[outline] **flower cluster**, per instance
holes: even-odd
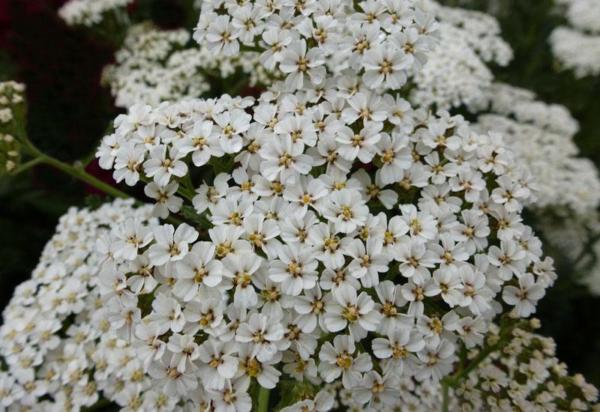
[[[138,377],[141,365],[127,343],[116,339],[108,325],[116,320],[107,317],[98,290],[98,274],[103,258],[101,251],[110,228],[131,219],[142,224],[157,224],[151,217],[151,207],[132,208],[133,201],[116,201],[93,211],[72,209],[60,219],[55,235],[47,244],[31,279],[18,286],[11,301],[3,313],[4,322],[0,329],[0,357],[5,368],[0,373],[0,408],[54,411],[78,410],[96,403],[102,391],[110,399],[121,399],[129,389],[120,385],[123,380]],[[148,404],[146,410],[160,410]]]
[[[285,90],[290,91],[312,88],[321,88],[326,85],[326,79],[348,72],[361,78],[365,87],[372,90],[381,89],[400,89],[408,79],[425,62],[425,54],[431,47],[436,24],[431,13],[426,13],[418,1],[412,0],[353,2],[349,0],[314,1],[298,2],[287,1],[279,3],[256,1],[239,3],[214,0],[203,2],[199,22],[194,34],[195,41],[206,46],[211,53],[232,56],[244,50],[260,51],[260,63],[275,75],[285,78]]]
[[[549,40],[555,57],[565,69],[573,70],[576,76],[581,77],[600,74],[600,3],[596,0],[559,0],[566,9],[566,17],[570,26],[562,26],[555,29],[552,33]]]
[[[257,54],[249,52],[241,55],[228,58],[219,58],[213,55],[204,47],[188,48],[187,45],[190,40],[190,34],[184,29],[166,31],[157,29],[150,24],[140,24],[130,28],[122,48],[115,54],[116,63],[105,68],[103,75],[103,82],[109,85],[117,106],[127,108],[137,103],[156,105],[163,101],[180,99],[184,97],[198,97],[210,89],[210,80],[217,78],[224,79],[241,71],[246,74],[243,78],[249,77],[249,83],[254,84],[265,81],[264,69],[259,64]]]
[[[20,286],[5,315],[0,350],[9,371],[0,374],[0,402],[45,410],[75,410],[95,404],[101,397],[129,410],[214,410],[218,412],[248,412],[263,390],[278,389],[284,411],[329,410],[340,405],[361,410],[436,409],[443,403],[441,387],[481,352],[507,338],[494,326],[500,314],[507,323],[529,317],[556,277],[551,259],[543,256],[540,241],[523,221],[522,212],[533,201],[530,172],[519,167],[527,152],[512,153],[499,134],[487,132],[484,115],[474,129],[462,117],[429,108],[465,105],[488,110],[486,96],[495,86],[484,62],[507,63],[511,50],[499,39],[496,21],[418,0],[236,1],[205,0],[194,35],[200,49],[185,49],[189,36],[183,31],[162,32],[144,25],[133,28],[106,77],[121,107],[134,104],[114,121],[114,131],[103,139],[97,153],[101,168],[113,170],[115,181],[131,186],[141,183],[154,205],[135,209],[130,202],[116,202],[93,212],[73,210],[63,218],[32,279]],[[563,391],[574,391],[572,408],[591,403],[596,394],[577,379],[567,381],[541,337],[514,332],[509,350],[479,365],[476,378],[453,391],[454,402],[477,411],[484,405],[533,407],[540,400],[561,405]],[[508,88],[490,107],[504,121],[540,130],[540,146],[548,134],[571,137],[578,125],[561,108],[542,104],[520,91]],[[206,76],[225,77],[231,69],[252,72],[258,65],[265,70],[247,75],[269,87],[258,99],[224,96],[211,99],[188,98],[207,91]],[[432,77],[452,54],[457,61],[446,80],[458,89],[437,87]],[[426,61],[438,36],[450,43],[438,49],[439,59]],[[524,145],[523,136],[505,126],[510,146]],[[496,387],[488,386],[491,364],[502,372]],[[410,78],[415,80],[413,94],[401,90]],[[544,382],[558,393],[554,398],[538,385]],[[540,365],[553,367],[552,373],[538,375]],[[478,72],[474,82],[460,81]]]
[[[487,64],[492,62],[504,67],[512,58],[512,49],[500,38],[500,29],[496,19],[486,14],[459,8],[453,8],[441,6],[430,0],[428,5],[434,12],[438,21],[438,34],[439,42],[427,56],[427,62],[414,78],[415,88],[411,94],[411,102],[420,107],[428,107],[434,105],[439,108],[446,109],[463,106],[472,107],[486,100],[486,91],[493,83],[493,75]]]
[[[7,173],[14,171],[21,161],[20,146],[17,135],[21,132],[19,125],[23,119],[25,102],[24,97],[25,85],[11,81],[6,82],[0,82],[0,176]]]
[[[535,334],[532,330],[540,326],[534,319],[528,327],[514,329],[501,349],[493,353],[482,362],[474,373],[470,375],[456,390],[455,395],[458,402],[464,410],[479,410],[486,409],[504,411],[511,411],[517,409],[534,411],[563,410],[585,411],[598,410],[598,390],[590,384],[579,374],[569,375],[565,364],[560,362],[556,357],[554,340]],[[504,339],[497,327],[492,329],[487,341],[491,343],[500,342]]]
[[[536,202],[530,206],[536,209],[552,208],[569,210],[571,214],[582,215],[594,210],[600,205],[600,180],[597,169],[591,161],[581,157],[573,138],[578,129],[577,123],[563,106],[544,103],[535,99],[535,95],[528,91],[503,84],[495,84],[488,90],[490,105],[487,114],[483,114],[478,117],[478,127],[485,131],[491,131],[502,133],[504,139],[519,160],[533,176],[532,181],[536,189]]]
[[[117,19],[122,19],[122,14],[123,9],[134,2],[134,0],[69,0],[60,8],[59,13],[60,18],[64,20],[69,26],[76,26],[80,25],[90,27],[94,26],[102,22],[103,18],[109,13],[113,13]]]
[[[190,390],[221,411],[247,398],[248,378],[256,378],[261,387],[274,388],[284,377],[316,383],[340,381],[348,389],[366,388],[375,372],[391,382],[402,377],[437,381],[453,369],[459,345],[479,346],[495,313],[510,309],[513,316],[529,316],[555,276],[550,259],[542,260],[540,242],[520,219],[522,204],[530,197],[526,180],[512,180],[506,172],[515,167],[511,154],[489,136],[474,133],[460,117],[434,116],[390,95],[346,91],[342,87],[352,79],[341,79],[339,88],[330,88],[319,93],[263,94],[259,100],[224,97],[212,100],[189,100],[154,108],[138,105],[115,121],[115,132],[104,139],[98,153],[102,167],[114,169],[114,177],[131,185],[143,180],[148,196],[157,200],[156,213],[165,218],[172,212],[197,215],[196,226],[166,224],[147,232],[133,224],[111,235],[116,254],[101,274],[105,305],[117,315],[137,310],[134,321],[120,331],[125,339],[167,349],[148,353],[147,372],[176,399],[189,399]],[[150,294],[151,306],[140,310],[140,303]],[[133,288],[128,283],[131,276],[140,279]],[[144,267],[143,275],[132,268],[140,265]],[[234,407],[246,411],[247,402]]]
[[[495,324],[490,330],[486,339],[488,346],[501,348],[487,357],[448,395],[449,410],[474,411],[490,410],[495,411],[503,411],[526,410],[538,412],[549,411],[583,411],[598,410],[598,390],[579,374],[569,375],[566,366],[556,358],[554,341],[533,332],[539,325],[539,321],[534,319],[529,322],[525,322],[504,335]],[[442,410],[443,397],[441,386],[426,386],[408,378],[394,386],[383,386],[379,392],[365,393],[358,391],[349,391],[336,387],[329,389],[337,398],[339,404],[350,410],[365,410],[360,399],[365,396],[370,397],[368,411],[379,411],[390,410],[394,407],[399,410]],[[467,357],[474,360],[479,354],[480,350],[472,350]],[[374,378],[374,383],[383,383]],[[300,411],[300,407],[289,410]]]

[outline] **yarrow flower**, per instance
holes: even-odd
[[[142,325],[133,324],[140,321],[140,311],[133,307],[103,307],[100,297],[104,287],[99,277],[102,268],[112,268],[118,251],[128,257],[137,256],[136,249],[144,246],[148,228],[158,223],[151,216],[152,207],[133,208],[133,201],[118,200],[94,210],[72,208],[60,220],[55,234],[46,245],[31,279],[18,286],[10,303],[4,310],[4,321],[0,331],[0,354],[7,368],[0,373],[0,399],[4,408],[13,405],[36,409],[78,409],[93,406],[103,394],[124,407],[128,404],[129,386],[147,383],[150,376],[144,375],[143,342],[135,349],[129,341],[135,327],[140,326],[140,335],[152,342],[154,359],[159,359],[159,354],[164,353],[166,344],[158,339],[158,334],[151,335]],[[132,289],[140,293],[154,289],[157,283],[149,283],[154,276],[146,265],[132,262],[131,270],[136,272],[129,278]],[[112,248],[107,236],[111,228],[115,228],[125,243]],[[118,294],[125,293],[126,284],[119,284],[120,278],[114,277],[115,282],[109,287]],[[162,396],[167,401],[160,388],[147,394],[145,403]],[[117,392],[113,384],[121,378],[126,386]],[[136,278],[145,279],[146,289],[138,287]]]
[[[487,334],[488,345],[497,345],[502,347],[480,363],[463,382],[449,390],[447,406],[450,410],[512,410],[516,408],[527,408],[533,410],[560,410],[564,408],[576,410],[597,410],[598,390],[579,374],[570,375],[565,365],[556,358],[554,341],[535,333],[535,329],[539,327],[539,321],[533,319],[529,322],[522,322],[512,327],[508,333],[503,334],[498,325],[493,325]],[[325,387],[326,393],[333,393],[340,402],[339,407],[350,409],[361,408],[368,398],[369,406],[377,410],[398,409],[431,410],[442,410],[444,402],[441,385],[437,384],[424,384],[408,378],[393,381],[374,372],[365,375],[365,390],[350,390],[334,385]],[[468,357],[477,356],[479,350],[472,350]]]
[[[532,305],[552,282],[529,269],[542,260],[541,250],[525,247],[531,232],[518,218],[530,192],[526,191],[507,201],[506,192],[517,184],[503,168],[488,168],[484,160],[493,137],[473,132],[463,119],[440,112],[437,117],[420,110],[408,111],[403,121],[398,121],[389,107],[376,103],[392,97],[363,90],[342,101],[343,91],[333,85],[312,98],[299,93],[265,93],[258,99],[224,97],[206,100],[189,100],[145,109],[141,119],[137,107],[116,123],[115,133],[105,139],[99,153],[107,157],[108,145],[142,148],[145,159],[154,159],[156,153],[171,153],[192,124],[209,123],[214,143],[225,149],[215,153],[208,162],[195,166],[190,154],[168,161],[187,163],[186,176],[169,173],[154,181],[155,165],[143,161],[139,179],[154,185],[184,185],[191,178],[198,195],[190,206],[200,218],[195,230],[179,224],[180,230],[191,233],[182,244],[170,224],[155,227],[153,240],[137,254],[147,254],[158,283],[152,305],[143,312],[139,324],[155,324],[160,334],[168,330],[212,348],[228,342],[227,354],[239,362],[235,377],[219,375],[217,387],[206,383],[197,370],[207,370],[207,355],[191,360],[190,372],[205,395],[193,399],[173,388],[168,395],[184,402],[206,402],[221,410],[225,387],[244,393],[248,377],[256,379],[263,388],[277,388],[287,376],[302,376],[314,383],[340,381],[345,388],[358,391],[372,387],[391,388],[407,377],[422,382],[437,382],[452,371],[459,346],[479,347],[499,308],[516,316],[527,316],[531,313],[513,290],[536,287],[527,303]],[[367,130],[372,136],[386,135],[398,153],[416,153],[396,163],[397,171],[378,183],[380,191],[393,193],[385,204],[372,194],[371,177],[389,164],[376,160],[378,138],[373,143],[373,156],[357,156],[338,167],[334,161],[324,167],[322,151],[315,150],[323,138],[334,151],[364,140],[359,134],[340,139],[342,130]],[[125,286],[119,294],[105,293],[105,306],[138,307],[142,295]],[[446,163],[455,164],[455,172],[435,175],[425,167],[434,155]],[[139,142],[139,131],[150,127],[158,130],[155,147],[147,148]],[[128,259],[119,259],[103,275],[111,279],[128,270]],[[198,244],[215,251],[184,268]],[[157,362],[164,369],[175,355],[168,346]],[[233,175],[217,171],[215,162],[233,162]],[[257,127],[265,136],[258,151],[254,146]],[[208,269],[209,262],[222,266],[222,277]],[[440,202],[431,190],[446,194],[452,201]],[[264,112],[275,122],[270,128],[262,121]],[[241,162],[247,155],[256,156],[259,162]],[[377,301],[366,291],[377,288]],[[349,75],[331,80],[343,84]],[[361,402],[374,402],[365,392]],[[322,339],[328,335],[334,338],[327,344]],[[189,377],[186,367],[182,389]],[[159,168],[167,161],[160,155]],[[132,342],[140,340],[134,332]],[[507,162],[513,162],[507,150]]]
[[[211,86],[208,77],[218,75],[225,79],[240,72],[247,76],[250,84],[263,83],[267,81],[258,61],[258,54],[246,53],[231,57],[216,58],[204,47],[186,47],[192,35],[185,30],[160,30],[147,23],[142,23],[129,28],[121,49],[115,55],[116,62],[105,67],[102,76],[102,82],[110,87],[116,106],[126,108],[138,103],[157,105],[162,101],[179,99],[188,96],[199,96],[209,91]],[[149,132],[146,140],[151,139],[153,130]],[[200,144],[192,141],[193,146]]]
[[[122,18],[121,13],[124,13],[124,8],[133,3],[135,0],[69,0],[61,7],[58,14],[68,25],[72,26],[81,25],[91,27],[100,23],[110,13],[114,13],[115,18]]]
[[[553,53],[561,68],[573,71],[577,77],[596,76],[600,73],[600,6],[597,1],[591,0],[558,0],[560,10],[566,17],[569,25],[556,27],[550,36],[549,41]]]
[[[435,100],[410,103],[397,95],[409,78],[418,80],[439,34],[463,39],[478,60],[507,62],[509,55],[491,19],[477,26],[478,17],[430,7],[427,2],[409,0],[389,1],[226,2],[206,0],[193,36],[214,62],[227,61],[248,52],[264,66],[266,90],[256,97],[191,98],[201,90],[153,93],[154,78],[146,91],[121,89],[119,66],[113,68],[114,91],[131,108],[115,119],[113,132],[103,139],[97,153],[100,165],[129,187],[141,183],[154,205],[134,209],[131,203],[119,201],[95,211],[71,212],[47,249],[33,279],[21,286],[5,315],[0,350],[9,371],[0,374],[2,404],[65,410],[91,406],[101,397],[127,410],[204,410],[250,412],[254,395],[270,389],[281,394],[283,411],[328,410],[340,405],[352,409],[440,409],[441,388],[458,364],[508,340],[506,331],[535,312],[536,303],[556,279],[551,258],[544,258],[540,241],[523,221],[523,208],[531,203],[530,177],[499,135],[472,127],[463,117],[429,109]],[[122,52],[122,62],[171,57],[170,42],[181,45],[188,40],[184,33],[152,33],[130,38],[132,50]],[[546,382],[541,360],[519,370],[528,381]],[[577,407],[595,402],[592,388],[580,383],[583,395],[573,397]],[[517,387],[504,404],[527,405],[529,395]],[[488,394],[490,388],[481,386],[463,400],[480,410],[479,392]],[[440,107],[460,104],[450,92],[441,99]],[[194,73],[177,60],[173,67],[194,78]],[[446,19],[446,29],[435,21],[436,14]],[[513,357],[506,364],[520,368]],[[451,395],[460,400],[458,386]]]
[[[356,10],[350,2],[344,0],[324,3],[314,2],[299,5],[285,4],[276,7],[258,2],[241,5],[211,1],[203,2],[199,21],[193,37],[200,44],[206,42],[209,50],[218,55],[233,56],[245,49],[256,50],[260,52],[260,60],[274,75],[285,79],[285,87],[291,91],[323,86],[328,75],[350,70],[361,76],[365,86],[370,89],[398,89],[403,86],[415,67],[420,65],[431,45],[436,26],[417,2],[410,0],[384,3],[375,7],[372,2],[361,2]]]

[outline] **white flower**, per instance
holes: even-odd
[[[535,303],[545,295],[545,291],[543,286],[535,282],[534,276],[527,272],[518,279],[518,287],[512,286],[507,286],[504,288],[502,296],[505,302],[510,305],[515,306],[511,313],[515,316],[522,317],[527,317],[535,312]]]
[[[248,388],[250,384],[250,379],[246,377],[242,377],[232,381],[231,384],[218,391],[210,391],[209,394],[214,403],[215,411],[220,412],[250,412],[252,408],[252,401],[248,393]]]
[[[319,373],[326,382],[331,382],[342,374],[342,382],[345,388],[349,389],[359,385],[362,377],[362,373],[372,370],[372,361],[368,354],[364,353],[354,356],[356,348],[352,337],[344,335],[336,335],[333,341],[333,345],[329,342],[324,343],[319,354],[319,358],[321,362],[319,366]]]
[[[151,377],[157,380],[157,384],[164,388],[165,392],[170,396],[182,395],[196,388],[198,383],[198,378],[189,372],[181,372],[171,365],[167,359],[160,360],[162,361],[152,363],[148,371]]]
[[[223,276],[229,279],[232,285],[235,289],[234,294],[234,304],[243,308],[251,307],[257,304],[258,298],[252,282],[254,274],[261,266],[263,262],[261,258],[255,254],[245,253],[240,254],[230,254],[222,260]]]
[[[381,138],[380,132],[382,127],[382,123],[370,122],[358,132],[356,132],[345,126],[336,131],[336,140],[340,145],[338,149],[340,156],[349,161],[353,161],[358,158],[363,163],[370,163],[374,156],[377,150],[376,146]]]
[[[286,32],[275,29],[267,30],[262,34],[262,39],[267,47],[267,50],[261,54],[260,61],[267,69],[272,70],[274,69],[277,62],[281,61],[282,51],[288,46],[292,39]]]
[[[363,76],[363,80],[368,87],[374,89],[378,88],[382,86],[391,90],[399,89],[406,81],[406,74],[404,69],[408,67],[409,62],[403,53],[388,45],[386,47],[381,46],[367,51],[364,56],[364,62],[365,72]]]
[[[148,177],[153,177],[155,183],[162,187],[167,186],[172,176],[183,177],[188,171],[187,164],[180,159],[184,157],[184,154],[179,152],[175,149],[171,149],[168,155],[167,152],[167,146],[158,146],[150,151],[150,158],[144,162],[144,170]]]
[[[129,260],[135,259],[138,254],[138,250],[148,245],[152,239],[152,233],[149,228],[141,224],[141,222],[133,220],[126,220],[115,232],[115,236],[119,239],[116,243],[117,252],[117,256]]]
[[[277,246],[277,253],[279,259],[269,263],[269,278],[275,282],[281,283],[282,291],[287,294],[297,296],[305,289],[310,289],[316,286],[318,262],[315,257],[314,251],[309,248],[303,247]]]
[[[409,168],[412,162],[412,156],[408,144],[408,136],[397,133],[393,133],[390,135],[386,133],[382,133],[381,138],[377,144],[377,152],[383,165],[380,170],[381,180],[383,184],[389,184],[401,181],[403,176],[403,171]]]
[[[199,358],[203,363],[200,367],[199,371],[201,375],[204,385],[209,389],[224,389],[227,379],[232,379],[235,375],[238,369],[239,359],[234,354],[237,350],[237,345],[233,342],[223,342],[210,338],[198,347],[198,354]]]
[[[437,234],[436,226],[437,222],[435,218],[427,213],[420,211],[413,205],[400,205],[401,216],[403,221],[405,222],[409,229],[411,236],[420,238],[426,240],[432,240],[436,238]]]
[[[286,79],[287,86],[293,90],[303,88],[306,77],[310,78],[310,81],[315,84],[320,84],[324,79],[326,72],[324,65],[324,61],[321,50],[312,47],[307,53],[307,46],[304,40],[291,42],[282,54],[281,61],[279,67],[282,72],[288,75]]]
[[[380,359],[386,360],[384,364],[384,372],[393,374],[397,376],[402,376],[405,365],[413,369],[416,361],[415,354],[421,351],[425,346],[425,342],[418,332],[411,333],[411,329],[405,326],[397,328],[389,333],[386,338],[377,338],[373,340],[372,345],[373,352],[376,357]]]
[[[150,262],[154,265],[162,265],[168,262],[173,262],[183,259],[189,251],[189,245],[198,238],[198,232],[190,226],[184,223],[175,230],[173,226],[169,224],[160,226],[153,228],[155,243],[150,246],[149,251],[149,256]]]
[[[158,329],[161,334],[162,334],[170,330],[175,333],[181,332],[182,331],[186,321],[180,304],[175,299],[171,298],[164,294],[158,294],[152,304],[153,313],[151,314],[149,319]]]
[[[328,411],[332,409],[334,405],[334,398],[331,394],[324,390],[320,390],[312,399],[305,399],[282,409],[281,412],[300,412],[304,411],[309,412],[324,412]]]
[[[221,157],[223,153],[213,132],[212,133],[214,124],[210,121],[200,121],[195,123],[193,127],[184,138],[180,140],[175,144],[179,152],[186,154],[192,152],[192,161],[195,166],[201,166],[207,163],[212,156]]]
[[[349,285],[343,285],[332,292],[334,300],[326,306],[326,312],[324,318],[324,323],[327,329],[331,332],[338,332],[348,327],[351,336],[357,341],[364,338],[367,334],[367,332],[376,330],[380,320],[378,312],[374,310],[374,302],[364,291],[357,296],[356,290]]]
[[[319,223],[311,227],[308,233],[308,241],[317,251],[317,258],[322,261],[323,261],[326,267],[334,268],[338,268],[342,266],[344,262],[344,258],[343,251],[341,247],[341,239],[337,236],[337,232],[333,229],[332,224]]]
[[[244,143],[241,134],[249,129],[249,127],[251,116],[239,109],[235,109],[230,112],[225,112],[214,115],[214,121],[219,127],[219,142],[224,153],[236,153],[240,151]]]
[[[296,115],[293,116],[287,115],[276,124],[273,129],[276,134],[282,136],[289,136],[294,145],[314,147],[317,141],[317,134],[313,123],[309,117],[305,115],[300,116]]]
[[[450,372],[454,358],[454,353],[455,349],[453,344],[445,340],[441,340],[437,346],[432,348],[427,347],[416,354],[424,367],[415,375],[416,380],[423,381],[432,378],[438,380],[443,376]]]
[[[125,180],[127,185],[132,186],[136,184],[139,180],[139,172],[145,157],[145,150],[141,147],[130,144],[119,148],[116,152],[116,155],[114,163],[114,170],[115,168],[114,176],[117,183]]]
[[[188,301],[194,298],[198,293],[199,289],[203,284],[209,287],[214,287],[220,284],[222,277],[222,265],[220,261],[214,260],[215,246],[209,242],[199,242],[194,244],[191,250],[183,259],[176,262],[175,269],[177,280],[173,288],[173,293],[177,296],[181,297],[184,301]]]
[[[416,239],[410,239],[403,242],[398,245],[394,257],[400,264],[399,268],[401,275],[407,278],[412,278],[414,282],[422,284],[431,278],[430,269],[435,267],[439,260],[433,251],[427,249],[427,244],[421,242]]]
[[[501,241],[500,248],[493,246],[490,247],[488,256],[491,264],[499,268],[498,275],[504,280],[509,280],[514,276],[519,276],[524,272],[527,263],[525,251],[521,249],[517,243],[512,241]]]
[[[355,277],[359,279],[364,287],[371,287],[379,285],[379,273],[388,271],[388,265],[389,259],[383,252],[383,243],[381,239],[370,237],[366,243],[366,248],[364,243],[358,239],[355,239],[346,246],[346,255],[354,258],[348,267],[349,272]]]
[[[280,139],[271,141],[266,145],[261,148],[261,154],[264,160],[260,166],[261,174],[270,181],[279,180],[283,183],[294,183],[297,174],[306,174],[311,169],[312,163],[312,159],[310,156],[303,154],[303,147],[298,145],[293,144],[291,137],[284,136]]]
[[[274,322],[265,316],[255,313],[250,316],[247,322],[241,324],[236,334],[236,341],[244,343],[250,343],[254,350],[259,361],[267,361],[275,356],[277,352],[277,343],[283,338],[284,332],[283,328],[279,322]]]
[[[198,346],[195,341],[193,336],[189,335],[172,334],[167,344],[167,348],[173,355],[170,360],[171,366],[175,366],[178,372],[184,373],[187,370],[193,370],[197,368],[194,362],[199,358],[199,353]]]
[[[169,213],[176,213],[180,211],[183,204],[183,199],[175,195],[179,187],[179,185],[175,182],[170,182],[166,187],[161,187],[154,182],[151,182],[144,187],[144,192],[148,197],[156,200],[156,202],[153,213],[156,216],[164,219],[168,217]]]
[[[238,53],[239,45],[235,28],[227,16],[215,16],[215,18],[210,24],[205,37],[209,50],[216,52],[223,52],[224,55],[228,56],[232,56]]]
[[[385,280],[374,288],[380,303],[377,303],[375,307],[381,315],[381,323],[379,330],[384,333],[388,333],[404,326],[408,323],[412,324],[413,320],[402,313],[400,308],[404,306],[407,303],[403,297],[400,289],[401,285],[396,285],[391,281]]]
[[[323,206],[323,214],[329,221],[333,223],[337,231],[344,233],[349,233],[365,223],[368,213],[368,208],[359,192],[351,189],[344,189],[333,193],[326,199],[326,202]]]
[[[264,359],[262,361],[257,359],[251,346],[246,345],[240,347],[239,354],[239,360],[240,358],[238,374],[240,376],[246,375],[255,378],[260,385],[264,388],[269,389],[275,388],[279,380],[280,373],[273,365],[278,363],[281,357],[273,358],[268,360]]]
[[[397,383],[397,378],[393,375],[385,375],[382,377],[377,371],[370,371],[364,374],[363,380],[359,387],[353,390],[353,396],[360,404],[371,403],[377,403],[381,402],[385,405],[394,405],[397,398],[397,391],[396,387]]]

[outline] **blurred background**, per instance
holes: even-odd
[[[93,159],[95,147],[119,111],[114,105],[109,91],[100,86],[101,69],[113,60],[116,45],[99,40],[85,31],[67,27],[57,16],[57,10],[65,0],[0,0],[0,81],[14,79],[27,84],[29,136],[36,145],[53,156],[68,162],[82,162],[88,171],[109,182],[110,176],[101,171]],[[563,16],[552,11],[552,1],[496,0],[492,11],[488,0],[470,0],[469,7],[492,13],[499,19],[503,36],[515,51],[515,57],[508,67],[494,69],[497,80],[535,91],[541,100],[565,105],[580,123],[581,129],[575,139],[582,153],[600,166],[600,77],[575,78],[571,72],[555,70],[555,62],[548,46],[548,38],[553,29],[564,22]],[[10,180],[0,177],[0,307],[4,307],[10,298],[15,286],[29,277],[47,240],[51,237],[58,219],[69,207],[95,204],[102,200],[91,188],[45,167],[39,167]],[[571,372],[582,372],[596,387],[600,385],[600,299],[574,280],[572,264],[559,249],[545,249],[556,260],[559,277],[557,284],[540,303],[537,316],[542,319],[543,333],[554,338],[558,345],[558,357],[566,362]],[[187,0],[138,0],[129,12],[140,19],[151,19],[161,27],[190,27],[195,18]],[[465,1],[440,1],[448,5],[465,5]]]

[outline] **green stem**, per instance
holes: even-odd
[[[29,161],[23,164],[15,169],[11,172],[11,175],[17,175],[26,171],[41,163],[42,163],[42,159],[38,158]]]
[[[443,396],[442,411],[443,412],[449,412],[449,392],[450,386],[448,382],[444,381],[442,383]]]
[[[116,198],[129,198],[129,195],[89,174],[83,169],[69,165],[59,160],[44,154],[40,153],[38,158],[41,162],[53,167],[77,179],[86,183],[107,194]]]
[[[257,412],[268,412],[269,410],[269,400],[270,390],[266,389],[261,386],[258,388],[260,388],[258,394],[258,403]]]
[[[76,167],[63,162],[46,154],[39,149],[29,140],[27,136],[22,137],[23,150],[34,158],[22,166],[28,165],[30,167],[36,164],[43,163],[55,168],[77,179],[86,183],[107,194],[116,198],[121,198],[125,199],[130,197],[127,193],[123,192],[109,184],[106,183],[89,174],[81,167]]]

